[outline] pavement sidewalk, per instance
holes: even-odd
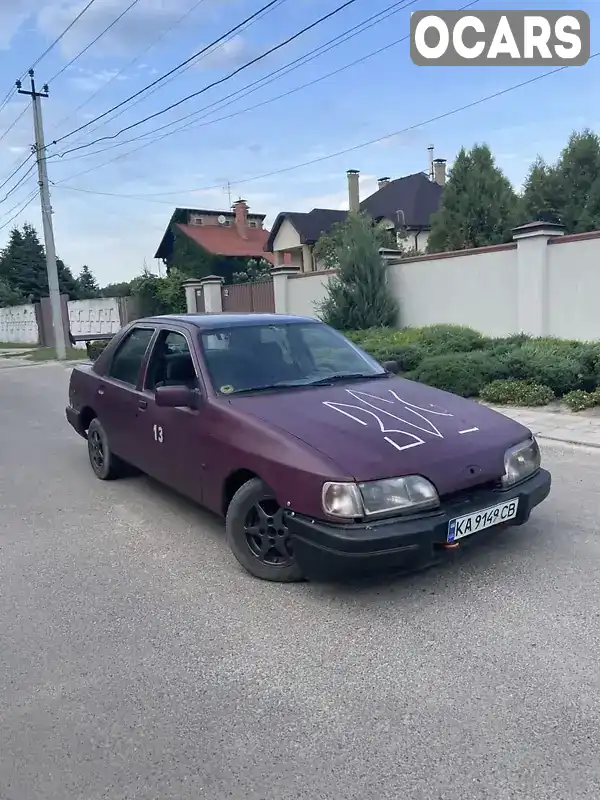
[[[541,409],[514,407],[489,406],[495,410],[527,426],[538,439],[600,448],[600,415],[596,412],[580,412],[576,413],[559,408],[545,407]]]

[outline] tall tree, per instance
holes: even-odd
[[[86,264],[82,268],[80,273],[76,280],[78,295],[80,299],[91,299],[100,297],[100,291],[98,283],[90,269]]]
[[[567,146],[563,149],[556,166],[560,195],[563,200],[561,211],[561,217],[567,232],[581,232],[600,227],[600,218],[594,217],[590,203],[593,185],[600,179],[600,137],[588,129],[579,133],[574,132],[570,137]]]
[[[334,226],[328,237],[321,237],[319,253],[328,252],[329,263],[337,264],[337,273],[327,284],[325,299],[319,308],[323,320],[334,327],[344,330],[358,330],[373,327],[391,326],[395,324],[398,310],[387,284],[387,270],[379,251],[381,247],[381,238],[378,230],[372,223],[372,219],[364,214],[350,213],[345,221]]]
[[[510,241],[512,229],[518,220],[518,198],[509,180],[496,165],[488,145],[475,145],[471,150],[461,149],[452,167],[443,193],[441,207],[432,217],[432,225],[428,243],[428,252],[436,252],[472,248]]]
[[[567,233],[583,232],[600,228],[600,209],[598,201],[600,174],[600,137],[586,128],[581,132],[573,132],[555,164],[550,166],[538,157],[532,166],[524,186],[522,198],[522,221],[526,222],[541,219],[561,222],[565,227]]]
[[[557,222],[561,222],[561,211],[563,204],[560,194],[559,180],[556,168],[546,163],[539,155],[531,166],[523,187],[521,202],[520,222],[525,223],[539,220]]]

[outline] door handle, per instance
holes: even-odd
[[[147,400],[142,400],[144,399],[140,400],[138,404],[138,408],[141,410],[143,410],[147,409],[148,404]]]

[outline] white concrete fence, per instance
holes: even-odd
[[[467,325],[488,335],[503,336],[523,332],[533,335],[587,340],[600,338],[600,231],[564,236],[562,226],[543,223],[530,223],[514,230],[513,243],[402,259],[388,259],[388,281],[399,307],[399,326],[419,326],[442,323]],[[326,297],[326,287],[334,272],[300,273],[297,267],[283,266],[272,269],[275,312],[317,317],[319,303]],[[186,287],[188,310],[195,311],[197,292],[202,291],[205,311],[215,313],[222,311],[221,279],[212,276],[202,281],[188,281]]]
[[[73,336],[89,334],[117,333],[122,326],[119,298],[99,298],[89,300],[69,301],[67,305],[70,330]],[[76,347],[85,348],[85,342],[77,342]]]
[[[100,298],[91,300],[69,301],[67,307],[70,330],[73,335],[83,334],[116,333],[126,322],[121,320],[121,305],[118,298]],[[29,304],[4,308],[0,308],[0,343],[39,344],[41,335],[39,316],[36,309],[36,304]],[[77,347],[85,348],[85,342],[77,343]]]
[[[470,250],[414,257],[391,263],[388,269],[389,285],[399,305],[399,325],[418,326],[442,323],[467,325],[487,335],[502,336],[523,332],[533,335],[585,340],[600,339],[600,231],[564,236],[561,227],[542,223],[531,223],[515,229],[513,243]],[[283,268],[274,272],[276,312],[318,317],[317,306],[326,297],[326,286],[333,273],[298,274],[297,270]]]

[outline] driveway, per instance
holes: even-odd
[[[416,575],[337,586],[316,584],[279,585],[256,582],[240,569],[226,547],[220,523],[145,477],[103,484],[91,476],[84,442],[71,432],[64,418],[68,371],[61,365],[3,369],[0,381],[0,799],[5,800],[221,800],[540,800],[597,798],[600,793],[598,734],[600,727],[600,537],[598,523],[599,452],[544,447],[544,458],[554,475],[554,492],[525,528],[509,531],[444,566]]]

